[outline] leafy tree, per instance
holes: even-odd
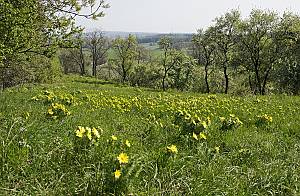
[[[208,31],[203,32],[203,30],[198,30],[198,32],[193,38],[193,55],[194,57],[197,61],[198,66],[203,65],[204,65],[205,75],[204,80],[205,78],[206,89],[206,93],[210,93],[209,80],[208,82],[209,72],[209,67],[212,66],[214,59],[214,52],[216,48],[215,44],[213,43],[211,38],[210,35],[210,29],[206,30]]]
[[[0,63],[2,75],[4,75],[14,69],[14,70],[18,69],[18,65],[13,63],[17,58],[27,56],[34,54],[49,57],[53,55],[58,47],[69,47],[73,44],[72,37],[83,29],[75,25],[74,18],[80,16],[95,19],[104,15],[103,10],[109,6],[102,0],[100,2],[93,0],[63,0],[24,0],[20,1],[10,0],[0,0]],[[91,7],[91,12],[87,14],[81,14],[81,9],[87,7]]]
[[[216,46],[217,53],[216,53],[218,58],[215,59],[219,61],[215,63],[220,63],[220,64],[223,70],[224,78],[225,82],[224,93],[226,94],[228,93],[229,85],[229,74],[228,69],[229,69],[233,59],[232,59],[236,42],[235,40],[235,36],[237,32],[237,27],[240,21],[240,15],[239,11],[235,10],[232,11],[227,13],[223,16],[216,18],[216,23],[212,26],[210,28],[210,34]]]
[[[118,72],[122,79],[121,79],[124,84],[128,79],[129,74],[132,70],[133,67],[136,62],[138,55],[137,49],[138,45],[136,38],[132,35],[128,35],[130,36],[126,39],[120,38],[115,39],[113,44],[113,48],[115,52],[115,56],[113,60],[115,65],[116,65],[116,71]]]
[[[159,42],[159,45],[163,52],[162,57],[163,74],[162,79],[162,87],[165,92],[166,88],[166,80],[169,79],[173,80],[170,84],[171,87],[175,87],[179,90],[183,90],[187,85],[190,79],[191,74],[193,65],[193,60],[186,54],[182,51],[173,48],[173,45],[171,39],[167,37],[162,37]]]
[[[276,32],[276,37],[278,45],[280,45],[280,49],[277,55],[280,55],[280,59],[278,61],[279,66],[275,70],[276,76],[272,78],[277,82],[281,92],[286,92],[296,94],[300,93],[300,55],[299,57],[300,51],[300,18],[299,16],[289,12],[285,12],[281,18],[279,25]]]
[[[267,11],[257,10],[253,10],[250,15],[249,19],[246,20],[241,23],[240,36],[240,40],[241,46],[240,51],[242,51],[243,63],[244,67],[248,70],[251,75],[249,75],[249,86],[253,89],[255,93],[265,94],[266,85],[270,75],[270,72],[277,62],[280,57],[279,53],[280,51],[280,47],[276,33],[278,26],[278,17],[276,13]],[[254,76],[254,79],[251,79],[252,75]],[[254,80],[254,83],[250,82]]]
[[[171,53],[171,57],[172,61],[171,63],[173,67],[170,71],[169,75],[170,77],[173,81],[171,85],[173,87],[177,89],[182,91],[187,88],[191,80],[191,78],[190,78],[192,74],[194,65],[194,61],[191,57],[184,53],[185,52],[175,50]]]
[[[160,81],[161,77],[159,64],[157,62],[153,61],[148,61],[146,62],[141,62],[135,66],[134,67],[132,72],[129,77],[130,83],[133,86],[140,86],[149,87],[153,88],[160,87]]]
[[[167,76],[168,76],[168,72],[174,67],[174,63],[170,63],[170,59],[172,51],[174,51],[172,47],[172,43],[170,38],[166,37],[162,37],[159,41],[159,46],[163,51],[162,63],[163,69],[162,86],[162,87],[165,92],[166,88],[166,84],[165,84]]]

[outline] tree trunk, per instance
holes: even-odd
[[[85,61],[83,52],[83,48],[81,44],[80,46],[80,58],[81,64],[80,68],[81,70],[81,74],[82,76],[85,75]]]
[[[229,83],[229,79],[227,71],[227,66],[223,66],[224,75],[225,81],[225,89],[224,93],[227,94],[228,94]]]
[[[96,77],[97,76],[97,72],[96,74],[97,70],[97,62],[98,64],[96,57],[97,59],[96,55],[94,58],[93,56],[93,63],[92,72],[92,76]]]
[[[163,91],[167,90],[166,89],[165,84],[165,80],[167,75],[167,71],[165,68],[164,73],[164,75],[162,81],[162,83]]]
[[[264,77],[262,89],[262,95],[265,95],[266,91],[266,86],[269,74],[271,70],[272,66],[270,66],[267,71]]]
[[[208,79],[208,63],[206,63],[205,68],[205,77],[206,89],[206,93],[210,93],[210,89]]]
[[[248,80],[250,89],[253,93],[253,88],[251,79],[251,75],[249,73]]]
[[[126,72],[127,71],[123,70],[124,72],[123,71],[122,83],[124,84],[126,81]]]
[[[126,80],[126,79],[127,75],[126,77],[127,73],[125,67],[125,57],[122,57],[121,70],[122,68],[122,83],[124,84]]]
[[[262,94],[262,88],[261,81],[259,73],[259,63],[257,59],[254,66],[255,70],[256,84],[256,90],[258,87],[259,94]]]
[[[93,63],[92,72],[92,76],[96,77],[96,65],[94,61]]]

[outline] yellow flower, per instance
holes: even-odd
[[[211,125],[211,121],[210,117],[207,117],[207,124],[210,125]]]
[[[217,146],[214,148],[216,153],[219,154],[220,150],[220,146]]]
[[[208,138],[206,136],[202,131],[199,136],[201,138],[199,139],[204,139],[205,140]]]
[[[116,170],[114,173],[115,179],[119,179],[121,175],[121,171],[120,170]]]
[[[197,124],[195,120],[192,120],[192,124],[194,125],[198,125]]]
[[[48,110],[48,114],[51,115],[55,114],[54,113],[52,109],[53,108],[49,108]]]
[[[25,119],[29,119],[28,118],[30,115],[27,111],[25,114]]]
[[[168,146],[167,148],[169,152],[176,154],[178,153],[177,147],[174,145],[170,145],[172,146]]]
[[[124,164],[123,163],[125,164],[129,162],[128,161],[129,158],[126,153],[121,153],[117,158],[120,164]]]
[[[201,123],[204,129],[207,129],[208,126],[206,122],[204,121],[201,122]]]
[[[225,121],[225,117],[219,117],[220,121],[223,123]]]
[[[269,122],[272,122],[273,120],[273,119],[270,115],[268,118]]]
[[[113,141],[117,141],[117,137],[114,135],[111,136],[111,137]]]
[[[91,128],[87,127],[86,126],[87,136],[89,140],[92,140],[92,132]]]
[[[184,118],[185,120],[189,120],[191,117],[191,115],[190,114],[186,114]]]
[[[131,147],[131,145],[129,141],[127,140],[126,139],[125,144],[127,147]]]
[[[76,131],[76,136],[82,138],[85,132],[85,128],[80,126],[78,126],[78,129]]]
[[[198,140],[198,136],[193,132],[193,138],[197,140]]]
[[[92,133],[98,138],[100,138],[100,135],[96,128],[93,127],[92,129]]]

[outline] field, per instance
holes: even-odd
[[[221,95],[205,95],[193,93],[182,93],[174,91],[164,92],[105,83],[94,79],[70,76],[60,83],[44,85],[30,85],[8,89],[0,94],[0,148],[1,170],[0,195],[171,195],[300,195],[300,98],[282,95],[272,96],[253,96],[237,97]]]

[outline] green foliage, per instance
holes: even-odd
[[[299,180],[300,172],[297,166],[300,160],[299,153],[299,96],[255,96],[237,97],[221,95],[204,95],[192,93],[164,92],[156,92],[152,90],[129,87],[117,87],[113,84],[104,85],[98,79],[75,76],[62,77],[61,83],[10,88],[1,93],[0,100],[0,150],[1,178],[0,195],[15,195],[19,194],[30,195],[89,195],[159,195],[163,193],[169,195],[202,195],[231,194],[234,189],[236,195],[265,195],[269,194],[284,195],[297,195],[299,188]],[[73,114],[52,120],[45,115],[52,103],[63,104]],[[258,125],[256,121],[263,121],[263,125]],[[220,117],[226,118],[222,124]],[[226,131],[221,129],[226,125]]]
[[[23,68],[28,69],[28,66],[23,65],[29,63],[32,58],[37,58],[52,57],[56,52],[57,48],[62,47],[69,47],[73,45],[73,36],[82,30],[81,28],[76,26],[74,21],[76,16],[84,16],[88,18],[97,18],[103,16],[103,9],[108,7],[103,0],[97,5],[95,0],[90,1],[82,0],[78,1],[68,0],[64,1],[56,0],[52,1],[44,0],[26,0],[22,1],[0,0],[0,34],[2,35],[0,39],[0,70],[2,77],[1,83],[3,88],[20,83],[17,81],[13,81],[14,77],[24,77],[19,73],[25,73]],[[91,6],[91,13],[86,15],[79,14],[81,9],[90,6]],[[47,69],[47,66],[39,65],[37,71],[40,72],[40,70]],[[12,82],[8,83],[7,78],[12,77]],[[19,63],[20,59],[24,63]],[[51,75],[51,73],[47,73],[47,75]]]
[[[210,117],[206,117],[204,120],[202,117],[202,119],[196,114],[191,114],[184,110],[184,111],[179,110],[175,116],[175,119],[174,124],[179,126],[180,129],[181,127],[181,134],[188,134],[190,135],[195,134],[199,134],[207,131],[208,127],[211,123]]]
[[[273,119],[272,117],[266,114],[262,115],[258,115],[257,117],[256,124],[258,126],[265,126],[270,124],[271,122],[272,124]]]
[[[160,70],[160,69],[156,62],[151,62],[153,63],[141,63],[136,65],[133,69],[129,76],[129,80],[131,85],[134,86],[140,86],[145,87],[156,88],[160,86],[159,82],[158,82],[161,77]]]
[[[118,38],[114,41],[113,46],[114,51],[115,49],[115,58],[113,59],[112,60],[115,66],[116,66],[116,70],[120,76],[121,77],[121,81],[124,83],[128,81],[128,77],[133,68],[138,56],[137,46],[138,48],[138,46],[136,38],[132,35],[131,35],[126,39]]]
[[[252,93],[257,94],[261,94],[283,92],[297,94],[299,91],[299,54],[299,41],[299,16],[290,12],[286,12],[280,17],[276,12],[254,9],[249,16],[243,19],[240,16],[239,11],[235,10],[229,12],[215,19],[215,23],[205,30],[200,30],[193,36],[190,54],[192,55],[197,62],[198,67],[194,69],[192,80],[193,85],[197,91],[209,93],[221,93],[223,85],[223,92],[240,95]],[[219,77],[223,75],[223,79]]]
[[[189,89],[191,81],[190,78],[193,72],[194,62],[194,60],[183,52],[179,51],[175,51],[171,53],[172,62],[173,66],[168,75],[171,80],[170,85],[172,87],[182,91],[183,90]]]
[[[234,114],[230,114],[229,117],[225,118],[226,117],[221,117],[219,118],[222,124],[221,127],[222,130],[226,131],[231,130],[240,126],[243,124],[238,117],[237,118]]]
[[[253,10],[250,15],[248,20],[244,21],[241,25],[240,35],[242,40],[241,44],[242,46],[241,51],[244,51],[243,60],[243,65],[245,66],[246,70],[252,73],[249,77],[252,82],[250,88],[256,93],[265,94],[265,86],[269,76],[271,69],[276,65],[277,59],[281,58],[279,51],[278,38],[274,37],[278,27],[279,27],[278,20],[276,13],[272,12],[268,12],[260,10]]]

